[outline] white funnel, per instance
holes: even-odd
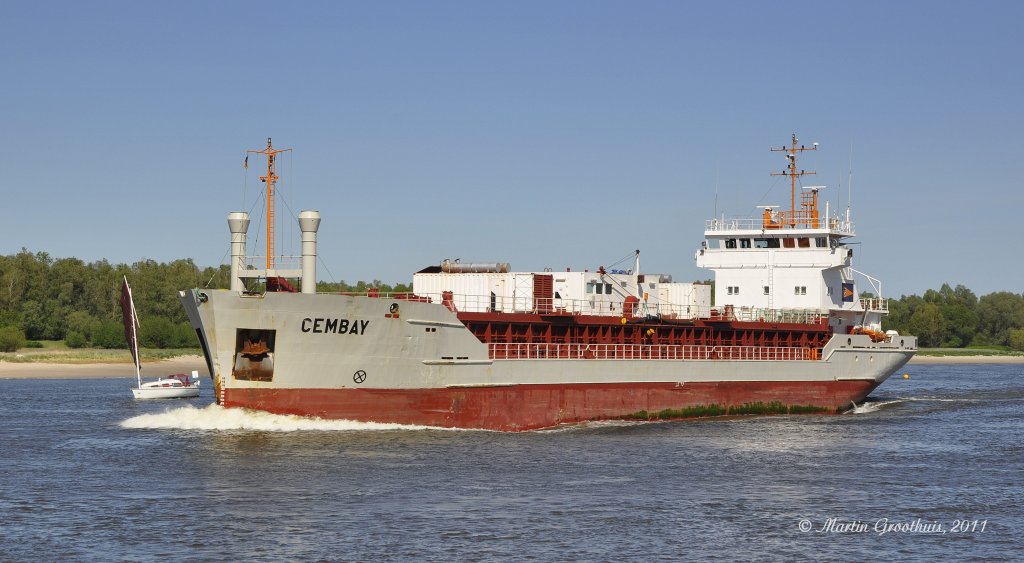
[[[246,235],[250,222],[247,212],[232,212],[228,214],[228,223],[231,234],[230,290],[235,291],[240,291],[244,290],[244,284],[239,276],[241,270],[245,268],[246,250]]]
[[[301,292],[305,294],[316,294],[316,284],[317,232],[321,219],[318,211],[302,211],[299,215],[299,223],[302,239],[302,273]]]

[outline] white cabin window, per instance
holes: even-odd
[[[605,286],[605,293],[610,295],[612,292],[612,286],[610,283],[606,283]]]
[[[595,289],[594,283],[591,282],[586,285],[586,293],[589,294],[593,294],[594,292],[594,287]]]
[[[769,295],[770,291],[770,287],[768,286],[763,286],[763,294],[765,295]]]
[[[816,247],[819,248],[825,248],[828,246],[828,242],[826,237],[818,237],[815,239]]]
[[[727,294],[730,295],[738,295],[739,293],[739,287],[737,286],[727,286]]]
[[[712,249],[716,249],[720,248],[720,240],[718,239],[707,239],[706,242],[706,247]]]
[[[752,248],[751,247],[751,239],[749,239],[743,238],[745,239],[740,239],[740,247],[746,249]]]
[[[795,286],[795,295],[806,295],[806,286]]]
[[[737,246],[735,237],[730,239],[725,239],[725,248],[728,249],[735,249]]]

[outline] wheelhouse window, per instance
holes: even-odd
[[[740,239],[740,247],[746,249],[752,248],[751,247],[751,239],[745,239]]]
[[[805,237],[802,237],[797,239],[798,243],[799,248],[810,248],[810,239]]]
[[[824,248],[828,247],[828,241],[826,237],[816,237],[815,241],[817,249],[818,248]]]
[[[732,239],[725,239],[725,248],[728,249],[733,249],[737,248],[737,243],[735,238],[730,238]]]
[[[790,237],[786,237],[782,239],[782,246],[785,248],[795,248],[795,239],[794,239]]]

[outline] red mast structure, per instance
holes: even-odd
[[[276,173],[276,155],[283,152],[290,152],[292,148],[282,149],[275,149],[272,145],[272,140],[268,136],[266,149],[260,150],[248,150],[247,153],[263,154],[267,156],[267,174],[259,178],[266,184],[267,224],[267,244],[266,267],[270,271],[274,266],[275,222],[275,186],[280,177]]]
[[[772,176],[789,176],[791,180],[791,207],[788,224],[793,229],[798,222],[814,229],[818,227],[817,191],[814,189],[810,198],[802,197],[801,205],[803,209],[798,218],[795,200],[797,178],[804,175],[814,175],[815,171],[796,170],[797,153],[808,150],[817,150],[818,143],[814,143],[812,147],[797,146],[798,138],[793,133],[790,147],[771,148],[771,152],[786,152],[789,162],[788,171],[776,172],[771,173]]]

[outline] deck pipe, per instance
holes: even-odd
[[[321,219],[319,211],[300,211],[299,222],[302,239],[302,275],[301,292],[305,294],[316,294],[316,284],[317,232]]]
[[[241,270],[245,268],[246,250],[246,235],[250,222],[248,213],[244,212],[232,212],[228,214],[228,223],[231,234],[230,291],[244,291],[244,285],[243,281],[239,275]]]

